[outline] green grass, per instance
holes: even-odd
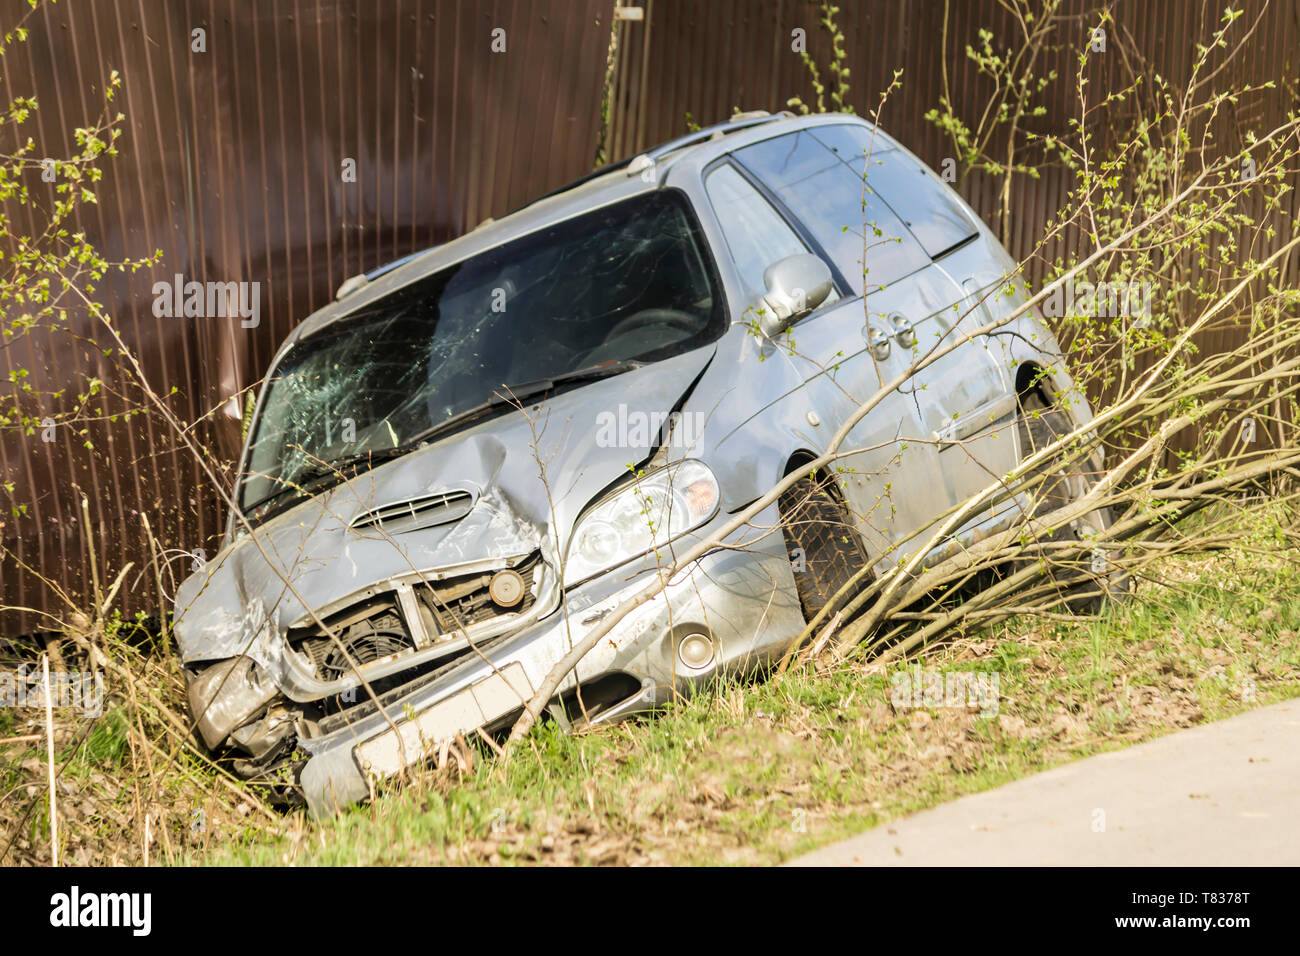
[[[965,706],[894,707],[891,680],[905,665],[803,670],[763,682],[718,685],[651,718],[580,736],[565,736],[549,725],[536,728],[527,743],[502,762],[480,751],[468,772],[449,766],[382,793],[375,802],[319,824],[293,813],[277,837],[229,831],[191,862],[274,864],[567,863],[772,863],[911,812],[1084,756],[1300,694],[1300,576],[1294,563],[1232,551],[1209,559],[1171,561],[1165,584],[1141,586],[1133,600],[1083,624],[1019,620],[933,648],[921,665],[925,674],[970,671],[997,677],[1000,695],[996,717]]]

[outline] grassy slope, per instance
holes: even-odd
[[[794,673],[763,683],[722,686],[671,708],[661,716],[573,738],[544,726],[506,763],[478,758],[468,772],[454,762],[343,816],[316,825],[297,813],[288,817],[279,836],[235,830],[211,840],[194,861],[267,864],[580,863],[771,863],[910,812],[1071,760],[1300,694],[1300,571],[1294,563],[1242,550],[1208,559],[1169,561],[1163,585],[1143,585],[1134,601],[1084,625],[1020,620],[933,649],[923,666],[928,673],[965,670],[997,674],[1001,700],[995,718],[966,707],[894,708],[891,701],[891,671],[868,666]]]

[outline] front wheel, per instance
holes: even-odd
[[[797,592],[806,621],[811,622],[846,584],[869,563],[866,551],[834,481],[823,472],[805,476],[780,495],[779,506],[783,532],[790,555]]]

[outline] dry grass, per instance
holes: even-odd
[[[102,714],[91,716],[79,707],[55,708],[54,734],[60,863],[80,865],[129,865],[177,861],[183,854],[212,847],[215,832],[278,830],[281,821],[252,790],[217,768],[191,740],[178,666],[169,649],[142,627],[112,620],[102,632],[47,643],[62,670],[88,671],[93,653],[104,676]],[[0,708],[0,864],[49,865],[51,857],[44,708]],[[0,670],[14,672],[26,664],[28,673],[40,675],[36,645],[10,646],[0,658]],[[39,700],[40,689],[34,683],[27,699]]]

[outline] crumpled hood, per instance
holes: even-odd
[[[579,387],[525,410],[536,418],[532,428],[521,412],[511,411],[348,480],[276,517],[230,544],[180,586],[176,595],[174,629],[184,662],[222,659],[243,653],[269,622],[279,634],[314,610],[396,576],[540,550],[553,563],[558,548],[566,546],[574,521],[591,498],[649,455],[650,444],[639,447],[601,441],[602,425],[623,406],[636,413],[667,415],[713,357],[713,345],[667,360]],[[376,509],[438,493],[459,491],[474,495],[474,507],[461,520],[421,530],[386,535],[351,527],[352,521]],[[546,484],[540,479],[538,459],[545,463]]]

